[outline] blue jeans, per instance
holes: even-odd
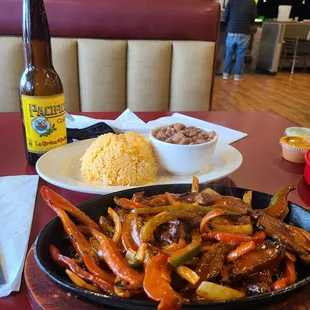
[[[244,58],[250,39],[250,35],[243,34],[235,35],[237,36],[232,36],[228,34],[227,36],[226,43],[226,53],[224,69],[224,74],[230,74],[232,69],[232,62],[234,53],[236,53],[236,58],[234,68],[234,75],[237,76],[242,76],[244,71]]]

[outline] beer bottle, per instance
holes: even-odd
[[[23,127],[25,149],[27,161],[31,164],[35,165],[40,156],[46,152],[52,149],[67,143],[66,126],[63,86],[60,78],[53,66],[52,58],[51,41],[49,27],[43,0],[23,0],[23,44],[25,64],[25,69],[21,77],[19,86],[21,111]]]

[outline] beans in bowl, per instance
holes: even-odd
[[[176,123],[169,126],[160,128],[153,133],[153,136],[157,139],[161,141],[173,144],[187,145],[200,144],[208,142],[214,139],[217,133],[213,131],[207,132],[194,126],[187,127],[183,124],[179,123]]]

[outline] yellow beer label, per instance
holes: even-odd
[[[64,105],[64,94],[59,95],[38,97],[40,96],[30,96],[22,95],[21,97],[23,113],[23,120],[25,128],[27,148],[29,152],[40,154],[42,154],[50,150],[67,143],[66,121]]]

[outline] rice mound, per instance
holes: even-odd
[[[83,177],[89,182],[99,182],[104,185],[121,186],[133,186],[146,185],[154,182],[157,176],[159,167],[156,158],[151,142],[142,135],[134,132],[129,131],[124,134],[114,134],[110,133],[99,136],[90,146],[81,158],[81,172]]]

